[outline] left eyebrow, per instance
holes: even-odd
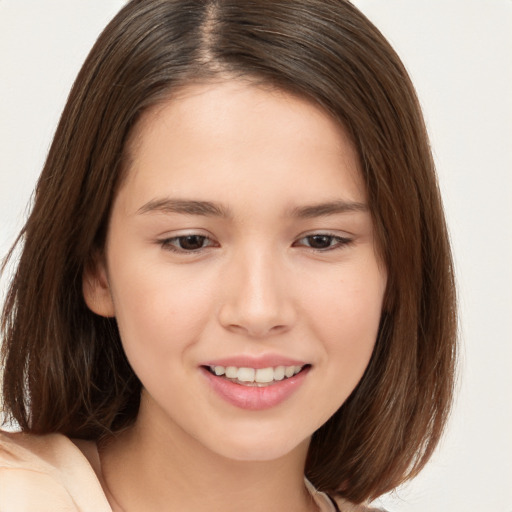
[[[230,217],[230,213],[228,209],[222,205],[218,203],[206,201],[186,200],[166,198],[152,200],[140,207],[137,212],[139,214],[145,214],[154,212],[161,213],[174,213],[186,215],[208,216],[221,217],[225,218]]]
[[[290,213],[290,216],[303,219],[319,217],[345,213],[354,212],[368,212],[368,207],[366,204],[358,202],[352,202],[341,200],[302,206],[293,208]]]

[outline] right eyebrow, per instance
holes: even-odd
[[[221,217],[226,218],[231,216],[229,210],[221,204],[208,201],[186,200],[170,198],[166,198],[154,199],[146,203],[136,211],[139,214],[154,213],[175,213],[187,215],[210,216]]]
[[[291,212],[291,216],[299,218],[310,218],[321,217],[338,214],[341,214],[349,212],[369,212],[368,206],[365,203],[340,200],[335,200],[329,202],[307,205],[294,208]]]

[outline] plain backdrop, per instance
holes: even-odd
[[[512,512],[512,108],[512,0],[358,0],[353,2],[378,26],[400,54],[415,83],[424,111],[436,160],[454,251],[460,301],[461,355],[458,397],[446,437],[433,459],[420,476],[390,496],[383,497],[382,502],[391,512],[465,512],[469,511]],[[72,81],[98,33],[124,3],[120,0],[0,0],[0,255],[4,255],[22,225],[28,203]]]

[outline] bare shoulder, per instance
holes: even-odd
[[[93,468],[77,444],[64,435],[56,433],[41,435],[0,431],[0,512],[23,512],[35,510],[39,512],[77,512],[81,510],[93,510],[97,512],[112,512],[105,496]],[[87,446],[87,441],[80,444]]]
[[[9,432],[0,430],[0,463],[20,466],[28,462],[34,462],[37,460],[53,460],[55,452],[59,452],[64,448],[68,448],[71,444],[71,440],[60,434],[50,434],[42,436],[33,435],[20,432]]]
[[[62,443],[66,444],[65,439],[57,434],[48,436],[37,436],[21,433],[6,432],[0,430],[0,487],[2,491],[0,495],[0,512],[20,512],[28,510],[37,510],[41,512],[70,511],[76,510],[72,498],[56,476],[52,463],[55,459],[54,453],[59,450]]]

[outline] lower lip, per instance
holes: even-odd
[[[232,405],[239,408],[247,410],[263,410],[275,407],[283,402],[291,396],[302,384],[310,368],[308,366],[295,376],[278,381],[262,387],[241,385],[222,377],[215,376],[205,368],[201,368],[211,387],[219,396]]]

